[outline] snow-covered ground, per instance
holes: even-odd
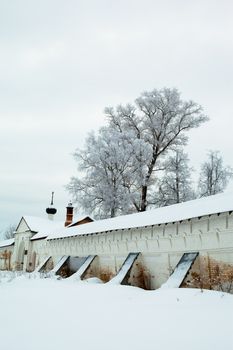
[[[233,296],[224,293],[191,289],[162,289],[155,291],[145,291],[139,288],[106,284],[89,283],[70,280],[43,279],[27,275],[17,276],[2,272],[0,276],[0,349],[9,350],[69,350],[73,349],[92,350],[153,350],[169,350],[173,349],[206,350],[233,349]]]

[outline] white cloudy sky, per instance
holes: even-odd
[[[0,229],[17,222],[23,214],[43,216],[45,208],[49,203],[50,192],[55,190],[55,202],[60,220],[64,218],[66,205],[70,198],[63,187],[75,173],[76,166],[71,154],[78,147],[82,147],[87,132],[92,129],[97,130],[104,122],[103,110],[105,106],[133,101],[142,91],[166,86],[179,88],[184,99],[193,99],[204,107],[205,113],[212,119],[206,125],[191,133],[188,149],[192,163],[196,168],[204,158],[207,149],[220,149],[227,164],[233,166],[232,149],[232,129],[233,107],[232,102],[233,80],[233,2],[229,0],[145,0],[141,1],[135,0],[68,0],[0,0],[0,152],[1,160],[0,183]]]

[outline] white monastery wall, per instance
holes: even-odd
[[[131,229],[117,230],[87,235],[81,235],[49,240],[43,239],[31,240],[34,233],[30,231],[24,220],[21,220],[15,236],[15,246],[0,247],[0,269],[11,269],[32,271],[48,257],[51,256],[50,263],[52,269],[62,256],[85,257],[89,255],[97,255],[88,271],[86,277],[98,277],[105,281],[107,281],[117,274],[128,254],[132,252],[139,252],[140,254],[131,271],[129,283],[151,289],[155,289],[161,286],[166,281],[185,252],[199,252],[199,257],[193,266],[197,272],[203,262],[217,261],[223,264],[229,264],[233,266],[233,212],[225,212],[224,213],[205,216],[177,222]]]
[[[143,274],[146,276],[152,289],[156,288],[166,281],[180,259],[183,253],[188,252],[199,252],[201,256],[206,256],[217,261],[233,265],[233,214],[228,212],[217,215],[206,216],[178,222],[133,229],[121,230],[109,232],[48,240],[37,241],[33,242],[33,249],[37,255],[37,266],[44,257],[51,255],[55,264],[61,256],[65,255],[72,256],[80,256],[97,255],[98,257],[95,262],[95,271],[99,271],[97,277],[104,275],[106,279],[115,275],[130,252],[140,252],[141,254],[136,265],[138,265],[138,271],[132,272],[131,281],[134,285],[133,279],[136,275]]]

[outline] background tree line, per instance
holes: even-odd
[[[191,179],[192,169],[189,165],[188,155],[183,151],[188,139],[188,131],[199,126],[209,119],[203,112],[202,107],[193,101],[186,101],[182,100],[179,92],[175,89],[165,88],[142,93],[133,104],[119,105],[115,108],[111,107],[104,108],[107,121],[107,126],[100,128],[97,133],[90,133],[87,138],[83,150],[77,149],[74,154],[78,167],[78,176],[72,177],[67,187],[73,199],[74,204],[82,208],[85,212],[94,214],[97,218],[112,217],[122,214],[144,211],[152,207],[164,206],[218,193],[224,190],[232,176],[232,168],[224,166],[222,157],[218,151],[209,151],[206,161],[202,164],[198,184],[199,189],[195,190]]]

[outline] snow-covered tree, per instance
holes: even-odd
[[[132,165],[132,148],[125,139],[124,134],[120,134],[116,131],[105,128],[101,128],[97,136],[92,132],[86,139],[86,144],[84,150],[76,150],[74,156],[78,163],[78,170],[85,173],[83,177],[72,177],[70,182],[67,188],[72,195],[74,202],[78,203],[87,213],[93,213],[98,217],[113,217],[122,212],[128,212],[131,202],[129,198],[131,185],[130,180],[132,177],[131,169]]]
[[[202,197],[216,194],[224,191],[233,175],[233,169],[223,164],[223,158],[219,152],[220,151],[209,151],[207,159],[201,166],[201,170],[198,185],[199,192],[199,196]]]
[[[201,106],[192,101],[182,101],[179,92],[175,89],[166,88],[143,93],[133,105],[119,106],[115,108],[109,107],[104,110],[109,124],[100,130],[97,136],[92,135],[87,138],[86,145],[83,151],[76,150],[75,157],[78,162],[79,170],[85,174],[81,177],[73,177],[68,185],[68,189],[73,196],[74,201],[86,209],[97,211],[103,216],[112,216],[122,213],[126,213],[134,211],[145,211],[150,203],[150,198],[157,180],[156,172],[160,170],[165,156],[172,150],[187,143],[187,131],[200,125],[208,119],[202,112]]]
[[[161,161],[170,150],[183,145],[187,144],[187,137],[186,132],[191,129],[197,127],[208,119],[202,112],[201,106],[192,101],[185,101],[181,100],[179,92],[175,89],[164,88],[164,89],[144,93],[135,101],[135,105],[118,106],[116,109],[110,108],[105,109],[111,127],[119,131],[119,134],[128,130],[129,136],[129,143],[136,139],[140,140],[141,149],[146,148],[146,159],[142,161],[140,150],[136,149],[134,155],[134,170],[139,174],[137,186],[139,188],[138,197],[135,201],[135,208],[139,211],[145,211],[149,203],[149,198],[151,190],[156,181],[156,171],[160,169],[161,165]]]
[[[164,175],[159,182],[158,189],[155,194],[155,204],[158,206],[164,206],[182,202],[196,198],[192,185],[192,181],[191,177],[192,169],[188,163],[189,161],[188,156],[182,149],[178,149],[164,161]]]

